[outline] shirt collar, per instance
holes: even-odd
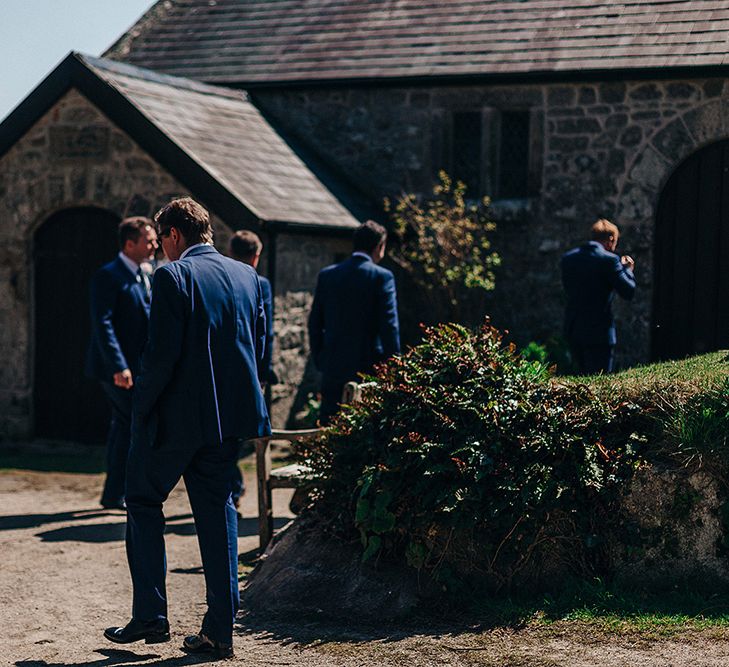
[[[121,251],[118,254],[118,256],[123,263],[132,273],[132,274],[136,276],[139,269],[139,265],[132,260]]]
[[[182,252],[179,258],[179,259],[183,259],[185,257],[195,248],[203,246],[209,246],[213,244],[207,243],[198,243],[188,247],[185,251]]]
[[[352,257],[361,257],[366,259],[367,260],[372,261],[372,259],[370,255],[362,251],[356,251],[352,253]]]

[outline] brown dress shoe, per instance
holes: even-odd
[[[182,650],[191,654],[206,654],[221,659],[234,657],[233,649],[232,645],[222,643],[211,639],[201,633],[189,636],[183,640]]]

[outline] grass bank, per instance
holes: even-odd
[[[578,582],[567,584],[559,594],[517,598],[500,596],[482,598],[473,604],[472,613],[485,627],[528,627],[559,632],[583,627],[599,632],[622,635],[638,635],[647,639],[680,635],[689,632],[710,630],[729,631],[729,592],[715,593],[679,587],[655,593],[609,586],[599,579],[591,582]]]
[[[558,380],[573,385],[586,384],[598,399],[614,406],[633,406],[635,415],[649,438],[648,451],[660,456],[666,455],[686,464],[710,465],[716,471],[728,462],[729,447],[726,442],[729,431],[729,353],[725,350],[678,360],[639,366],[611,375],[592,376],[587,378],[567,377]],[[654,428],[646,427],[646,422],[652,421]]]

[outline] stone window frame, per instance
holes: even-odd
[[[501,115],[506,112],[529,112],[529,124],[527,186],[525,197],[515,198],[514,201],[525,201],[539,196],[541,191],[544,154],[544,113],[541,108],[533,106],[519,106],[498,108],[486,106],[477,108],[471,107],[455,107],[447,110],[443,126],[442,163],[449,175],[453,176],[453,124],[456,113],[480,113],[482,133],[480,183],[481,192],[495,201],[502,200],[498,191],[501,144]]]

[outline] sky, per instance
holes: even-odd
[[[100,55],[124,33],[153,4],[155,0],[0,0],[0,120],[4,119],[11,110],[21,102],[71,50],[94,56]]]

